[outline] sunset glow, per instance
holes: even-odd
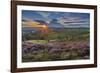
[[[47,28],[47,26],[46,25],[42,25],[43,28]]]

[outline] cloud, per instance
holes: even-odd
[[[71,26],[75,25],[76,26],[80,26],[79,25],[83,27],[84,25],[84,27],[89,26],[89,19],[85,18],[87,19],[84,19],[80,17],[69,17],[65,18],[61,17],[63,18],[59,18],[58,23],[60,23],[60,24],[65,26],[66,27],[73,25]]]
[[[22,27],[31,28],[39,28],[44,26],[45,25],[47,24],[43,21],[41,20],[32,20],[27,18],[23,18],[22,21]]]
[[[22,22],[22,27],[39,27],[39,25],[40,23],[33,21],[28,21],[26,22]]]
[[[25,17],[23,17],[22,20],[22,22],[32,21],[33,20]]]
[[[65,27],[77,27],[75,26],[89,27],[90,22],[89,18],[89,14],[85,13],[78,13],[64,12],[56,12],[42,11],[26,11],[26,13],[24,12],[23,11],[23,15],[22,19],[23,17],[22,22],[22,23],[24,27],[27,22],[32,22],[37,23],[35,22],[41,21],[45,22],[47,25],[52,27],[53,26],[58,26],[58,25],[62,27],[62,26]]]
[[[49,17],[50,13],[48,12],[44,12],[40,11],[42,12],[38,12],[45,20],[46,23],[50,23],[51,19]]]

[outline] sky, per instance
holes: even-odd
[[[71,28],[84,27],[89,28],[90,24],[90,14],[88,13],[80,13],[66,12],[60,12],[46,11],[35,11],[31,10],[33,11],[29,10],[22,10],[22,19],[23,25],[21,26],[26,27],[31,27],[32,26],[33,27],[37,25],[39,25],[37,24],[41,25],[45,24],[49,26],[47,27],[60,27],[58,28],[62,27]],[[36,25],[31,25],[28,23],[26,22],[30,22],[35,24]],[[43,24],[39,24],[40,23],[41,23]]]

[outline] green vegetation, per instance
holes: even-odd
[[[23,36],[23,41],[29,40],[51,40],[64,41],[79,41],[77,40],[82,41],[88,41],[89,39],[89,29],[87,28],[64,28],[66,29],[61,29],[53,30],[47,33],[31,33],[24,35]],[[38,41],[40,42],[42,41]],[[43,41],[43,42],[44,42],[45,41]]]

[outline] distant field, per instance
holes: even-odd
[[[24,34],[22,38],[23,38],[23,41],[32,40],[52,40],[65,41],[89,41],[89,28],[70,28],[62,29],[58,28],[60,29],[57,28],[56,29],[52,29],[47,32],[49,33],[40,33],[42,32],[30,33],[32,32]]]
[[[25,42],[29,42],[35,44],[45,44],[49,42],[46,40],[29,40]]]

